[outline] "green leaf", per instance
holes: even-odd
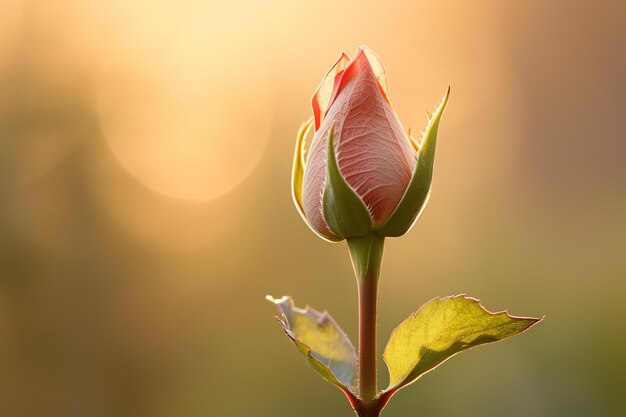
[[[377,232],[381,236],[395,237],[403,235],[411,228],[418,218],[428,199],[432,180],[436,143],[439,124],[449,98],[450,89],[449,89],[432,117],[429,117],[429,123],[418,151],[416,167],[408,186],[401,200],[389,219]]]
[[[492,313],[484,309],[478,300],[462,295],[442,298],[436,298],[427,303],[404,321],[393,331],[384,352],[384,358],[390,373],[390,384],[386,391],[395,391],[410,384],[457,353],[479,345],[498,341],[520,333],[543,319],[539,318],[515,317],[505,312]]]
[[[348,337],[331,316],[325,311],[321,313],[308,306],[303,309],[294,306],[293,299],[287,295],[277,300],[268,295],[266,298],[275,304],[281,316],[277,318],[286,334],[292,341],[298,350],[305,358],[310,366],[329,382],[350,394],[354,391],[357,359],[354,347]]]
[[[363,201],[347,182],[341,173],[336,158],[334,147],[334,138],[333,127],[331,127],[328,141],[327,154],[327,175],[326,182],[323,194],[322,207],[322,211],[324,219],[332,232],[344,238],[351,237],[357,237],[366,235],[371,231],[372,225],[372,218],[368,209]]]

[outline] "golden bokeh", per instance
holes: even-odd
[[[179,3],[168,3],[159,8],[154,20],[133,19],[122,26],[127,30],[122,34],[117,34],[119,48],[110,50],[101,66],[96,87],[98,108],[103,133],[115,156],[138,180],[156,191],[172,197],[193,200],[204,200],[217,197],[240,183],[255,167],[262,155],[270,134],[272,111],[269,69],[261,52],[249,40],[257,31],[253,15],[240,10],[234,5],[217,9],[182,8]]]
[[[296,129],[311,115],[310,98],[321,78],[343,50],[351,56],[360,44],[370,45],[386,66],[392,104],[403,124],[417,135],[450,84],[452,94],[440,128],[431,198],[417,225],[406,237],[387,241],[380,288],[379,351],[394,327],[429,298],[464,293],[479,298],[488,309],[546,317],[533,331],[501,344],[459,355],[394,397],[383,415],[549,417],[611,417],[625,415],[626,329],[620,308],[626,293],[626,143],[624,136],[626,4],[623,0],[575,1],[347,1],[237,0],[231,1],[171,0],[0,0],[0,417],[191,417],[352,415],[344,397],[312,374],[281,332],[265,294],[293,296],[297,303],[328,311],[356,341],[356,289],[345,244],[330,245],[311,234],[291,202],[289,180]],[[384,364],[380,363],[381,385],[387,380]]]

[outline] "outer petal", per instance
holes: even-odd
[[[309,150],[309,155],[307,159],[307,166],[304,175],[302,189],[302,206],[307,223],[317,234],[330,241],[343,240],[332,232],[324,219],[322,211],[322,202],[327,172],[327,151],[326,146],[328,137],[324,138],[316,134]]]
[[[309,228],[320,237],[325,240],[334,241],[341,240],[339,237],[335,236],[325,228],[320,231],[311,224],[307,218],[303,208],[303,181],[305,169],[304,144],[313,123],[313,118],[311,118],[301,125],[297,135],[292,172],[292,197],[295,205],[302,218]]]
[[[326,114],[332,98],[335,86],[335,80],[340,73],[349,65],[350,59],[344,52],[340,57],[326,74],[317,89],[312,99],[312,105],[315,122],[315,130],[319,129],[319,127]]]
[[[416,164],[415,152],[403,130],[400,122],[387,100],[380,82],[373,70],[365,50],[360,48],[357,55],[343,74],[339,83],[338,92],[318,133],[323,135],[331,120],[336,120],[338,136],[337,145],[339,166],[346,180],[363,200],[371,211],[375,229],[383,225],[396,208],[408,185]]]

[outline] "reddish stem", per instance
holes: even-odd
[[[372,410],[376,408],[372,404],[376,401],[377,389],[377,367],[376,344],[377,293],[379,277],[383,254],[384,238],[372,233],[366,236],[355,238],[351,238],[347,240],[358,286],[359,314],[359,343],[358,374],[359,402],[364,410]],[[355,409],[360,416],[359,410]],[[370,417],[371,413],[366,415]]]
[[[364,400],[373,400],[377,393],[377,351],[376,347],[377,327],[376,323],[377,313],[377,297],[378,277],[369,270],[365,277],[359,280],[358,292],[359,298],[359,388],[360,398]]]

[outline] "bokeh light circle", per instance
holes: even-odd
[[[245,20],[254,20],[233,7],[223,7],[197,17],[192,9],[179,19],[171,16],[164,21],[144,22],[125,25],[124,43],[110,50],[108,62],[103,65],[97,88],[97,104],[101,126],[108,145],[121,164],[144,185],[167,196],[189,200],[207,200],[215,198],[232,189],[249,175],[260,159],[270,134],[272,111],[269,73],[263,57],[254,43],[254,24],[246,25]],[[172,8],[172,13],[181,13],[179,9]]]

